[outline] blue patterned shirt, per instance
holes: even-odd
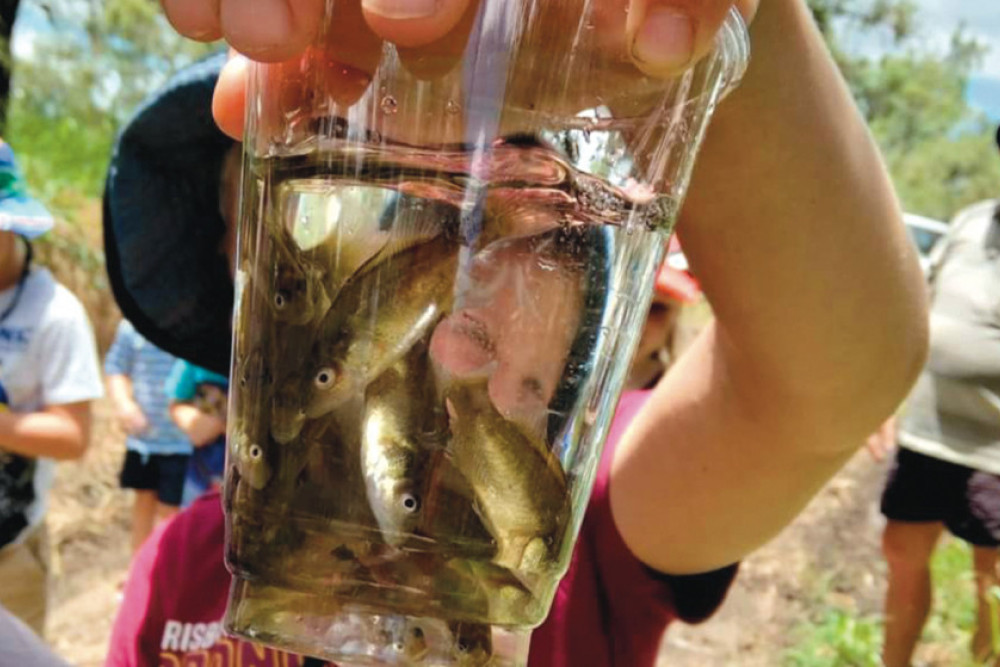
[[[136,332],[130,323],[123,320],[117,330],[116,337],[105,359],[105,374],[110,375],[125,375],[131,379],[134,399],[146,416],[149,426],[145,432],[127,438],[126,447],[143,455],[156,454],[190,454],[193,448],[186,435],[173,423],[168,410],[170,400],[165,390],[165,382],[177,359],[153,345]]]

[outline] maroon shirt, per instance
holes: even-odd
[[[624,394],[615,417],[571,565],[557,592],[549,618],[532,635],[529,667],[576,667],[580,666],[651,667],[655,662],[662,635],[668,624],[678,618],[691,622],[706,619],[722,601],[736,571],[735,566],[703,575],[674,578],[648,569],[630,553],[613,523],[608,500],[609,469],[614,447],[628,423],[648,397],[648,391]],[[224,636],[221,627],[231,580],[223,562],[224,518],[218,493],[206,495],[153,534],[136,556],[111,640],[107,667],[186,667],[191,666],[298,667],[304,663],[301,658]]]

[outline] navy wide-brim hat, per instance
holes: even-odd
[[[105,248],[109,280],[122,313],[144,337],[168,352],[216,372],[229,373],[233,287],[222,245],[226,227],[220,211],[220,182],[223,160],[233,142],[216,127],[211,111],[213,91],[227,54],[219,53],[185,68],[142,104],[118,137],[108,172],[103,203]]]

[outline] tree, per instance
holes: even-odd
[[[45,17],[45,25],[34,33],[34,57],[17,62],[11,98],[9,140],[14,145],[35,189],[50,202],[63,188],[70,187],[88,195],[99,196],[112,144],[116,133],[141,101],[179,68],[219,46],[199,44],[180,37],[167,23],[157,3],[150,0],[24,0],[24,9],[43,10],[35,13]]]
[[[985,116],[970,107],[964,96],[970,74],[980,65],[987,48],[966,35],[961,27],[955,31],[945,52],[935,51],[925,45],[915,5],[908,0],[809,0],[813,13],[880,147],[906,210],[945,220],[968,203],[996,195],[1000,187],[1000,166],[992,140],[993,128]],[[866,51],[850,51],[844,47],[848,37],[867,46]]]

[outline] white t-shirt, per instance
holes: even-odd
[[[45,407],[98,399],[103,391],[93,330],[81,303],[44,268],[33,268],[27,278],[17,304],[0,326],[0,407],[19,413],[33,412]],[[55,471],[55,462],[47,459],[31,459],[6,453],[0,447],[0,547],[24,537],[26,529],[41,523]],[[15,301],[17,286],[0,292],[0,315]]]
[[[29,667],[68,667],[67,663],[62,660],[49,650],[41,640],[31,630],[4,608],[0,606],[0,667],[6,666]]]

